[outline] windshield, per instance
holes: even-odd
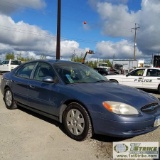
[[[8,59],[7,61],[3,61],[2,64],[9,64],[9,63]]]
[[[98,72],[91,68],[85,65],[76,63],[59,63],[54,65],[56,70],[60,77],[66,84],[81,83],[87,83],[104,82],[108,80],[103,76],[98,73]]]

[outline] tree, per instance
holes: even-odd
[[[14,53],[6,53],[5,59],[7,60],[12,59],[13,60],[15,58]]]
[[[76,62],[82,62],[83,57],[81,53],[81,56],[73,55],[72,54],[71,61]]]
[[[71,58],[71,61],[76,62],[82,62],[83,57],[82,53],[81,56],[78,56],[73,54]],[[98,63],[100,62],[96,60],[94,61],[87,61],[84,63],[93,68],[95,68],[97,67],[97,63]],[[100,61],[108,64],[107,66],[109,67],[112,67],[112,63],[108,60],[107,59],[104,59]]]
[[[108,60],[105,60],[108,65],[108,67],[112,67],[112,63]]]

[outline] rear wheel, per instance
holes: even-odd
[[[4,96],[4,100],[6,107],[6,108],[11,109],[16,109],[17,107],[17,106],[14,100],[12,91],[8,88],[6,88],[5,91]]]
[[[85,108],[79,104],[74,102],[75,103],[70,103],[64,113],[63,117],[63,121],[64,127],[68,136],[75,140],[79,141],[86,140],[84,139],[88,138],[92,137],[92,127],[90,118]]]

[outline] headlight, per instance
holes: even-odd
[[[109,101],[105,101],[104,103],[103,101],[103,106],[109,111],[117,114],[126,115],[138,115],[139,113],[137,109],[127,104],[119,102]]]

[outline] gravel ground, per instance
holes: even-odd
[[[0,160],[57,160],[61,160],[65,159],[72,160],[84,160],[88,159],[90,160],[97,159],[96,152],[96,147],[93,145],[94,143],[88,141],[80,142],[75,141],[66,136],[61,126],[53,120],[47,119],[38,115],[32,113],[25,110],[18,110],[20,109],[10,111],[6,109],[2,101],[2,98],[0,98]]]
[[[2,99],[2,96],[0,92],[0,160],[65,160],[97,160],[95,159],[103,160],[112,159],[112,142],[117,141],[124,141],[129,142],[133,141],[142,142],[160,142],[160,128],[150,133],[132,138],[128,139],[123,139],[113,138],[105,136],[96,135],[92,139],[81,142],[78,142],[71,139],[64,133],[63,128],[60,124],[56,122],[24,109],[11,110],[7,110]],[[160,94],[154,93],[154,95],[160,98]]]

